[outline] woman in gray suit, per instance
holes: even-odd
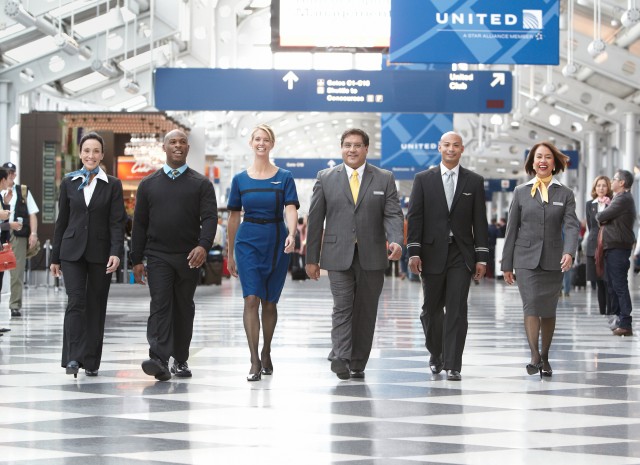
[[[575,199],[573,191],[552,177],[566,168],[568,158],[549,142],[540,142],[529,151],[524,167],[527,173],[535,176],[532,180],[516,187],[510,207],[501,266],[506,284],[514,284],[514,269],[524,309],[524,324],[532,358],[526,367],[528,374],[553,375],[548,356],[555,328],[557,304],[562,286],[562,273],[570,269],[578,246],[579,224],[575,211]],[[539,338],[542,346],[539,350]]]

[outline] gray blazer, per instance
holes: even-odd
[[[516,269],[534,269],[540,266],[544,271],[561,270],[561,256],[568,253],[575,257],[578,246],[580,224],[575,212],[575,198],[572,190],[558,183],[549,184],[549,203],[543,203],[538,192],[533,198],[531,194],[532,182],[516,187],[509,211],[501,267],[501,271],[512,271]]]
[[[388,267],[387,241],[403,245],[403,216],[398,198],[394,175],[390,172],[366,163],[358,198],[354,204],[344,164],[320,171],[313,189],[308,219],[307,236],[306,264],[320,264],[321,268],[332,271],[343,271],[349,269],[352,264],[356,240],[358,245],[360,265],[366,270],[382,270]]]

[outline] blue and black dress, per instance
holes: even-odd
[[[227,206],[230,211],[240,211],[244,208],[244,218],[237,231],[234,248],[237,269],[243,292],[243,297],[254,295],[266,301],[278,303],[287,275],[290,255],[284,253],[285,242],[288,232],[285,224],[284,209],[286,205],[294,205],[299,209],[299,204],[294,179],[288,170],[279,169],[275,175],[268,179],[252,179],[245,170],[233,177]]]

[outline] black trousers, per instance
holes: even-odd
[[[149,352],[150,356],[159,358],[166,363],[172,355],[177,362],[186,362],[189,357],[189,350],[193,329],[193,322],[195,313],[194,296],[200,274],[199,268],[189,268],[187,254],[158,254],[147,256],[147,279],[151,297],[150,310],[147,327],[147,337],[150,348]]]
[[[61,365],[65,368],[68,361],[76,361],[84,368],[90,370],[98,370],[100,365],[103,345],[106,311],[108,296],[111,280],[111,274],[106,274],[106,263],[91,263],[82,258],[77,261],[61,261],[61,266],[64,276],[65,287],[68,298],[68,304],[65,312],[62,357]]]
[[[457,245],[454,241],[448,247],[447,261],[444,272],[440,274],[422,274],[424,301],[420,318],[426,338],[426,346],[433,357],[443,356],[444,369],[461,371],[463,350],[465,345],[468,326],[468,305],[467,301],[471,278],[471,274]]]

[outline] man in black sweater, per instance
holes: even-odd
[[[187,135],[179,130],[173,130],[164,137],[163,147],[166,157],[166,164],[159,170],[142,180],[138,189],[133,223],[131,256],[135,282],[141,284],[148,282],[151,298],[147,332],[150,358],[142,363],[143,372],[161,381],[169,380],[172,373],[179,377],[192,377],[187,361],[192,334],[195,309],[193,298],[200,274],[199,268],[203,265],[214,238],[217,224],[217,204],[214,188],[209,179],[189,168],[186,164],[189,147]],[[171,356],[174,360],[170,370],[167,364]],[[143,262],[144,256],[147,261],[146,270]]]

